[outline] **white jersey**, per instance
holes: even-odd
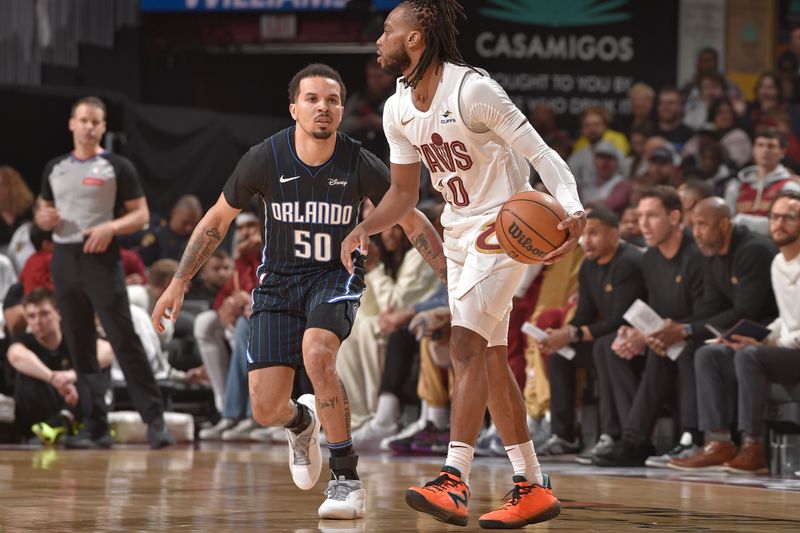
[[[385,104],[383,117],[384,131],[390,146],[390,161],[396,164],[408,164],[423,161],[430,172],[433,186],[442,193],[447,203],[441,219],[448,238],[459,240],[469,230],[493,220],[502,205],[511,195],[530,189],[528,159],[542,176],[544,183],[570,214],[581,210],[574,179],[562,159],[547,146],[499,85],[486,74],[471,68],[445,63],[442,77],[429,109],[424,112],[418,110],[412,102],[412,89],[398,81],[396,93]]]

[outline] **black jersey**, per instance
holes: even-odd
[[[261,198],[264,232],[264,248],[258,274],[261,279],[265,272],[300,273],[319,268],[336,268],[341,266],[339,255],[343,239],[358,223],[361,204],[366,195],[377,205],[390,185],[389,169],[376,156],[361,147],[359,142],[342,133],[337,133],[335,150],[330,160],[319,167],[308,167],[297,156],[294,144],[295,127],[293,126],[275,134],[249,150],[241,159],[222,190],[226,200],[232,207],[242,209],[255,194]]]

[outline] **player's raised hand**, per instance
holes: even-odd
[[[368,254],[370,241],[370,234],[363,229],[361,223],[352,230],[351,234],[348,234],[342,242],[341,251],[341,262],[350,274],[354,274],[353,253],[356,249],[360,250],[362,255],[366,256]]]
[[[564,258],[572,249],[576,247],[586,225],[586,212],[580,211],[572,215],[558,224],[557,228],[560,230],[568,230],[568,238],[562,245],[545,256],[544,261],[545,265],[550,265]]]
[[[186,284],[177,278],[173,278],[167,288],[158,300],[151,316],[151,320],[156,330],[159,334],[164,332],[165,328],[162,320],[169,320],[174,323],[177,319],[184,300],[184,295]]]

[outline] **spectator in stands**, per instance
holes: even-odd
[[[12,167],[4,165],[0,167],[0,246],[4,250],[9,243],[15,230],[23,223],[31,218],[31,208],[33,204],[34,197],[19,172]]]
[[[786,155],[782,161],[783,164],[797,174],[800,168],[800,140],[793,132],[791,126],[791,120],[787,111],[779,109],[771,111],[763,122],[770,127],[774,128],[783,133],[787,140]]]
[[[16,404],[15,422],[22,435],[35,434],[44,444],[53,444],[70,431],[76,418],[81,418],[77,409],[79,397],[76,372],[72,369],[71,358],[66,344],[63,340],[61,329],[61,317],[55,306],[53,294],[48,289],[40,288],[25,296],[23,303],[25,319],[30,332],[14,339],[8,351],[8,360],[17,372],[14,388],[14,396]],[[107,368],[113,360],[113,352],[108,342],[98,339],[97,344],[98,365],[102,368]]]
[[[24,290],[21,283],[15,283],[10,286],[2,303],[2,307],[6,338],[14,338],[24,333],[27,326],[24,315],[24,309],[22,304],[24,297]]]
[[[624,134],[610,129],[611,115],[604,106],[593,106],[585,109],[580,115],[581,127],[581,136],[576,140],[572,153],[567,162],[580,187],[593,185],[594,167],[594,147],[601,141],[606,141],[615,146],[623,155],[627,155],[630,149],[628,141]]]
[[[680,158],[669,143],[655,148],[649,152],[647,160],[647,172],[642,178],[645,183],[649,186],[666,185],[676,186],[679,182],[681,178]]]
[[[786,152],[786,137],[777,129],[764,129],[758,131],[754,139],[753,154],[754,165],[743,169],[726,186],[725,199],[735,216],[732,221],[736,224],[741,224],[766,237],[769,232],[768,214],[770,205],[782,190],[800,190],[800,180],[780,163]]]
[[[752,152],[752,143],[747,133],[738,126],[731,101],[726,98],[718,98],[711,102],[708,113],[708,124],[685,144],[681,154],[684,159],[697,154],[706,143],[702,142],[704,137],[717,140],[725,154],[720,163],[724,163],[724,159],[730,159],[737,167],[741,167],[750,160]]]
[[[590,460],[597,466],[640,466],[646,462],[651,466],[664,466],[671,457],[684,454],[693,449],[697,431],[693,354],[695,347],[680,324],[696,314],[703,295],[704,274],[701,254],[691,234],[682,227],[682,204],[676,191],[672,187],[659,186],[646,190],[638,204],[639,222],[647,247],[642,264],[647,291],[647,303],[670,326],[648,338],[643,332],[628,326],[621,327],[615,339],[597,343],[594,354],[596,365],[608,370],[600,375],[600,389],[613,391],[614,404],[623,423],[623,437],[609,450],[595,454]],[[684,433],[678,445],[665,456],[652,456],[651,433],[664,402],[675,394],[676,381],[679,386],[679,425]],[[665,356],[670,349],[681,352],[675,361]],[[665,339],[664,332],[679,332]],[[645,369],[640,382],[639,372],[643,364]]]
[[[631,205],[631,206],[626,207],[620,219],[620,238],[633,245],[640,248],[645,248],[645,243],[639,226],[638,211],[636,206]]]
[[[657,119],[654,134],[668,140],[677,152],[681,151],[684,143],[690,139],[695,132],[683,123],[684,106],[682,96],[676,88],[672,87],[665,87],[660,90],[658,97],[657,112]]]
[[[725,96],[725,81],[722,75],[716,72],[702,74],[698,77],[699,97],[694,99],[687,99],[685,109],[683,121],[685,125],[694,130],[699,130],[705,126],[707,122],[710,122],[709,116],[709,112],[714,101]]]
[[[141,258],[135,251],[122,248],[120,248],[120,255],[122,262],[123,270],[126,285],[141,285],[146,284],[148,280],[146,268]]]
[[[652,129],[654,125],[655,107],[655,100],[656,94],[652,87],[642,82],[637,82],[631,86],[628,92],[628,99],[630,103],[630,114],[623,119],[621,123],[620,131],[630,137],[635,130],[641,128]]]
[[[548,336],[538,343],[542,352],[547,354],[547,366],[551,389],[551,418],[552,436],[538,451],[538,455],[558,455],[578,452],[581,448],[579,436],[575,425],[576,373],[579,368],[593,371],[592,349],[595,340],[614,334],[623,323],[623,314],[637,298],[645,298],[644,281],[642,275],[642,251],[620,240],[618,218],[613,212],[601,206],[595,206],[588,212],[587,223],[581,241],[585,256],[579,275],[579,293],[577,311],[569,324],[558,329],[547,329]],[[620,422],[615,416],[615,411],[609,403],[611,399],[601,394],[600,398],[602,445],[607,445],[621,434]],[[569,359],[557,352],[569,345],[576,351],[574,358]]]
[[[756,97],[754,101],[748,103],[746,115],[748,133],[754,134],[761,129],[767,127],[773,127],[774,123],[770,121],[769,116],[770,113],[777,110],[784,110],[785,105],[781,81],[774,73],[766,72],[760,75],[755,84],[754,92]]]
[[[623,177],[620,171],[623,156],[614,145],[606,141],[599,141],[594,148],[595,175],[590,185],[585,186],[580,190],[581,200],[585,203],[599,202],[619,215],[629,205],[631,182]]]
[[[157,227],[145,233],[138,250],[139,255],[148,267],[160,259],[168,259],[179,260],[193,231],[203,214],[202,206],[198,198],[193,195],[185,195],[179,198],[172,210],[168,223]]]
[[[736,83],[722,75],[719,65],[719,55],[717,50],[711,47],[707,47],[698,52],[695,73],[691,81],[682,88],[682,92],[688,107],[693,100],[702,99],[701,83],[699,82],[704,75],[720,75],[724,83],[724,95],[736,102],[741,102],[741,109],[737,110],[737,115],[741,115],[744,110],[744,105],[743,96],[741,90]]]
[[[44,287],[52,291],[54,288],[51,273],[52,252],[53,252],[52,232],[43,230],[35,226],[30,230],[30,239],[36,251],[26,262],[20,274],[20,281],[23,285],[24,293],[28,294],[35,289]]]
[[[706,181],[696,179],[692,179],[680,185],[677,190],[682,205],[683,215],[682,222],[685,227],[691,229],[692,225],[691,214],[694,207],[697,203],[709,197],[714,196],[714,192],[711,184]]]
[[[375,56],[369,56],[366,62],[366,86],[364,90],[351,94],[347,100],[341,126],[341,130],[362,142],[363,146],[382,159],[388,162],[388,145],[383,132],[382,116],[384,103],[394,92],[396,83],[396,78],[381,69]]]
[[[800,365],[788,362],[798,351],[786,348],[797,347],[798,319],[797,309],[799,293],[791,280],[795,280],[796,262],[800,241],[800,192],[787,191],[778,196],[770,212],[770,231],[774,245],[781,246],[781,254],[775,256],[775,248],[764,239],[743,227],[731,227],[729,207],[717,199],[704,200],[694,209],[695,232],[705,255],[715,254],[709,263],[710,270],[716,274],[716,283],[709,284],[709,305],[716,304],[722,311],[707,321],[723,332],[743,317],[765,325],[775,318],[778,308],[782,312],[771,326],[775,331],[772,341],[781,348],[758,347],[753,339],[738,337],[731,342],[719,340],[698,350],[695,359],[700,428],[708,432],[707,445],[691,457],[669,462],[672,468],[690,470],[723,466],[729,471],[753,473],[765,470],[764,450],[761,441],[766,385],[765,372],[791,380],[800,377]],[[744,432],[743,446],[738,456],[729,429],[733,425],[737,402],[737,374],[744,379],[739,396],[739,429]],[[770,283],[770,272],[774,277]]]
[[[800,74],[800,26],[795,26],[791,28],[789,36],[789,49],[778,57],[778,62],[779,64],[787,62],[795,65],[794,72],[795,75]]]
[[[734,167],[732,163],[726,161],[726,151],[715,137],[707,133],[693,137],[699,141],[697,144],[698,153],[688,154],[683,166],[685,172],[689,175],[689,180],[693,176],[707,182],[717,196],[722,196],[729,181],[734,178]]]
[[[186,300],[205,301],[211,306],[219,292],[230,277],[233,269],[233,263],[228,253],[224,250],[218,248],[212,254],[204,265],[199,275],[193,283],[186,295]]]
[[[630,154],[626,157],[624,167],[626,171],[625,175],[632,180],[635,176],[643,175],[646,171],[646,164],[644,152],[648,137],[652,136],[652,125],[640,125],[633,128],[630,134],[630,142],[631,150]]]

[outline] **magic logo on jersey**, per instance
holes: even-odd
[[[465,144],[461,141],[444,141],[441,135],[434,132],[431,136],[431,142],[414,147],[421,155],[425,159],[427,167],[431,173],[439,172],[442,173],[449,172],[466,171],[472,168],[473,161],[468,152]]]

